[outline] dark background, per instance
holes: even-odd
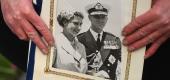
[[[12,33],[6,25],[3,19],[2,13],[0,11],[0,53],[1,53],[6,57],[20,68],[25,71],[26,71],[27,56],[29,44],[29,42],[27,41],[18,40],[20,39]]]

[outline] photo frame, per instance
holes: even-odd
[[[81,30],[77,33],[76,37],[88,31],[92,28],[89,26],[93,23],[89,21],[89,15],[88,10],[92,8],[95,8],[95,4],[96,5],[102,6],[100,10],[100,12],[94,12],[94,14],[103,14],[103,12],[101,13],[102,9],[106,6],[108,10],[108,14],[107,15],[108,19],[103,31],[109,33],[108,35],[114,35],[114,39],[110,40],[115,40],[120,39],[120,42],[122,41],[123,37],[121,36],[121,32],[122,28],[137,16],[143,13],[149,9],[151,4],[151,1],[147,0],[110,0],[106,1],[102,0],[52,0],[43,0],[42,3],[40,15],[44,21],[49,27],[55,38],[57,37],[56,43],[54,47],[49,47],[49,51],[48,55],[43,55],[40,50],[36,47],[34,43],[30,42],[30,46],[28,63],[27,76],[27,80],[44,80],[48,79],[53,80],[59,79],[64,80],[102,80],[107,78],[102,78],[97,76],[87,74],[80,71],[73,71],[72,68],[70,70],[66,70],[70,68],[67,68],[63,69],[64,66],[59,67],[55,67],[53,66],[55,59],[59,59],[54,57],[59,56],[60,56],[57,41],[63,44],[58,45],[61,47],[60,45],[71,46],[65,43],[69,42],[70,41],[59,40],[63,36],[67,39],[65,35],[60,35],[63,31],[64,30],[59,23],[57,19],[60,14],[64,11],[65,12],[69,12],[69,14],[76,12],[81,12],[83,15],[82,25]],[[119,66],[117,64],[114,73],[117,74],[116,72],[118,68],[120,68],[119,72],[119,79],[117,75],[113,79],[111,73],[111,77],[109,73],[109,80],[140,80],[142,76],[144,57],[145,48],[140,49],[132,53],[127,52],[127,48],[120,43],[118,47],[114,48],[114,49],[120,48],[120,62]],[[116,55],[109,55],[109,56],[104,59],[111,62],[108,62],[110,63],[115,63],[115,61],[117,61]],[[102,54],[103,53],[107,54],[105,53],[109,52],[103,49],[113,49],[113,48],[113,47],[104,46],[98,51]],[[103,44],[107,44],[110,45],[115,42],[109,41],[103,41]],[[84,47],[86,53],[87,53],[87,49],[88,47],[85,42]],[[60,61],[62,61],[67,60],[68,62],[72,60],[70,59],[64,59]],[[107,63],[103,62],[102,61],[102,65],[100,67],[105,64],[108,66]],[[66,51],[66,52],[71,50],[69,47]],[[34,3],[37,4],[37,0],[34,0]],[[100,69],[96,72],[99,72],[101,68],[97,68]],[[66,58],[70,58],[65,56],[63,57]],[[118,45],[118,42],[114,43]],[[62,56],[60,58],[64,56],[61,53]],[[90,68],[88,67],[87,71]],[[97,10],[93,10],[91,11],[95,11]],[[111,54],[115,54],[114,52]],[[53,53],[57,53],[57,55],[55,54]],[[106,74],[104,73],[102,72],[102,74]],[[142,5],[145,4],[145,6]],[[79,50],[82,51],[82,49]],[[91,46],[93,45],[88,45]],[[102,49],[103,51],[100,50]],[[85,55],[88,56],[87,54]]]

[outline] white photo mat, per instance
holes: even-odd
[[[103,80],[103,78],[96,77],[88,75],[70,71],[58,69],[52,67],[53,59],[54,53],[53,55],[54,49],[54,47],[50,47],[49,49],[50,53],[47,55],[42,54],[40,50],[36,47],[35,52],[34,71],[32,75],[32,80]],[[111,0],[109,1],[117,2],[119,3],[113,3],[115,6],[111,6],[113,10],[116,10],[116,12],[113,12],[111,17],[107,17],[112,19],[109,20],[114,22],[110,22],[109,21],[107,22],[111,24],[107,24],[106,26],[110,26],[113,25],[113,28],[119,27],[114,31],[114,29],[107,28],[105,30],[116,35],[117,37],[118,35],[122,41],[123,36],[122,38],[121,33],[121,29],[126,25],[133,19],[137,16],[145,12],[149,9],[151,4],[151,0]],[[122,49],[121,60],[122,58],[121,65],[121,80],[141,80],[143,68],[144,56],[145,48],[142,48],[132,53],[128,53],[126,47],[122,45]],[[58,10],[56,6],[62,5],[64,4],[58,4],[59,2],[56,1],[62,1],[59,3],[61,3],[65,1],[71,1],[75,2],[72,0],[43,0],[42,10],[40,15],[44,21],[49,27],[49,28],[53,33],[53,35],[57,34],[54,32],[59,32],[61,27],[58,27],[58,24],[56,19],[58,11],[57,13],[57,9]],[[95,0],[82,0],[82,3],[87,1],[87,3],[95,2]],[[98,0],[106,4],[110,4],[111,5],[112,3],[107,3],[107,1],[105,0]],[[82,8],[80,10],[84,11],[85,17],[87,16],[86,10]],[[82,27],[82,32],[87,30],[89,28]],[[83,24],[85,23],[89,25],[88,22],[84,22]],[[28,69],[30,66],[32,65],[28,65]],[[81,25],[84,26],[88,26],[86,25]],[[69,6],[69,4],[67,3],[68,5],[66,6]],[[78,4],[82,5],[81,3]],[[77,1],[79,0],[75,0]],[[57,26],[57,30],[56,28]]]

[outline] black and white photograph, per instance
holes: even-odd
[[[121,71],[121,67],[119,66],[121,63],[121,42],[119,37],[121,28],[119,24],[121,19],[120,9],[115,9],[114,5],[115,6],[119,6],[118,5],[121,1],[111,0],[106,1],[102,0],[98,1],[86,0],[58,0],[57,11],[56,18],[56,26],[53,27],[54,30],[55,46],[53,53],[53,60],[52,67],[54,68],[67,70],[71,71],[85,74],[100,77],[106,79],[116,80],[120,80]],[[69,5],[63,5],[62,3],[68,4]]]
[[[41,50],[34,44],[30,41],[29,55],[28,59],[27,80],[141,80],[144,57],[145,47],[132,53],[128,52],[127,47],[122,45],[123,36],[121,35],[122,29],[127,24],[138,15],[150,8],[150,4],[149,0],[33,0],[34,4],[38,4],[37,6],[37,10],[39,13],[42,20],[46,23],[54,38],[55,43],[51,46],[48,47],[48,54],[42,54]]]

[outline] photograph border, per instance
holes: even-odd
[[[132,59],[131,55],[132,56],[131,52],[128,51],[127,58],[126,67],[125,72],[125,76],[124,80],[128,80],[129,78],[129,73],[131,62],[131,57]],[[132,13],[131,20],[134,20],[136,16],[137,6],[137,1],[139,0],[133,0],[132,7]]]
[[[63,73],[65,72],[54,71],[50,69],[50,65],[51,51],[51,47],[49,47],[49,54],[47,55],[46,64],[45,71],[46,73],[58,75],[67,77],[81,80],[92,80],[89,78],[87,78],[79,76],[73,74]],[[53,25],[54,17],[54,9],[55,5],[54,4],[55,0],[50,0],[50,17],[49,24],[49,28],[51,31],[52,33],[53,31],[54,23]],[[129,74],[131,63],[130,65],[131,61],[131,56],[132,56],[130,52],[128,52],[127,55],[127,59],[125,73],[125,79],[123,80],[128,80],[129,76]],[[133,20],[136,16],[137,2],[139,0],[133,0],[132,7],[132,13],[131,20]]]

